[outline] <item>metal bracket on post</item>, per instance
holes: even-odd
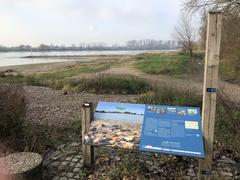
[[[82,153],[83,161],[83,165],[87,167],[91,167],[93,165],[94,161],[94,151],[93,146],[89,145],[85,145],[83,142],[84,142],[85,133],[86,135],[88,128],[89,130],[90,123],[92,122],[93,118],[93,107],[92,103],[85,102],[82,106]]]
[[[206,92],[211,93],[216,93],[217,89],[215,88],[208,88],[207,87]]]

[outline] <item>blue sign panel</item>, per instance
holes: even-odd
[[[151,105],[147,105],[145,111],[144,118],[139,146],[140,150],[156,152],[187,156],[197,157],[202,158],[204,157],[204,148],[203,143],[201,123],[200,116],[200,108],[186,107],[167,106]]]
[[[84,143],[96,146],[101,146],[118,147],[128,149],[139,149],[145,151],[157,152],[178,155],[204,158],[204,150],[200,114],[200,108],[188,107],[165,106],[155,105],[137,104],[108,102],[99,102],[94,115],[94,121],[92,122],[88,131],[84,138]]]

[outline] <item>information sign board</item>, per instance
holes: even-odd
[[[126,103],[104,102],[99,102],[94,115],[94,121],[92,122],[88,131],[84,138],[84,143],[87,144],[97,146],[106,146],[130,149],[139,149],[145,151],[159,152],[164,153],[196,157],[204,157],[204,151],[202,133],[200,118],[200,108],[186,107],[164,106],[156,105],[134,104]]]
[[[147,105],[145,111],[140,142],[140,150],[158,152],[172,154],[197,157],[204,158],[204,150],[202,133],[200,117],[200,109],[191,107],[183,107],[169,106]]]

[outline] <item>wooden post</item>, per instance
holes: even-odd
[[[215,120],[216,104],[216,93],[218,85],[218,74],[219,64],[220,46],[221,42],[222,20],[222,14],[215,12],[210,12],[208,16],[208,26],[207,35],[206,48],[205,67],[204,78],[203,97],[202,118],[203,138],[204,136],[205,151],[206,157],[199,161],[199,179],[211,179],[212,153],[213,149],[214,129]]]
[[[82,107],[82,151],[83,161],[83,165],[87,167],[91,167],[93,165],[94,159],[94,151],[93,146],[89,145],[87,145],[83,144],[84,138],[87,131],[93,118],[93,107],[92,103],[84,103]]]

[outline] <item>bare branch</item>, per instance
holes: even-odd
[[[201,10],[216,11],[220,11],[225,14],[240,14],[240,1],[238,0],[186,0],[186,3],[185,1],[184,6],[186,10],[195,12]]]
[[[176,27],[175,28],[175,35],[174,33],[175,38],[182,46],[183,50],[187,51],[191,57],[193,54],[194,43],[195,37],[195,33],[196,35],[194,28],[192,26],[191,22],[191,17],[186,14],[182,13],[184,14],[181,14],[180,18]]]

